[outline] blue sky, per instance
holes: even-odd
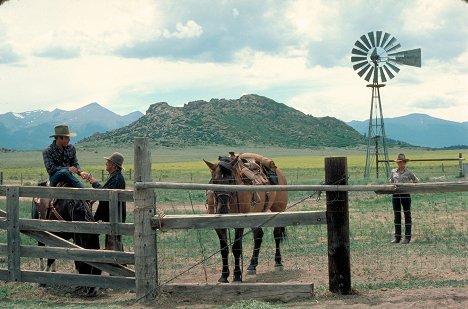
[[[380,90],[384,117],[393,117],[414,113],[422,113],[453,121],[468,121],[468,2],[460,0],[428,1],[423,0],[391,1],[332,1],[309,0],[287,1],[207,1],[203,0],[153,1],[146,0],[114,1],[9,0],[0,6],[0,113],[59,109],[72,110],[94,101],[121,115],[138,110],[145,112],[150,104],[164,101],[173,106],[181,106],[187,102],[215,98],[236,99],[244,94],[253,93],[265,96],[317,117],[330,116],[346,121],[366,119],[369,114],[371,94],[366,81],[355,74],[350,59],[355,40],[369,31],[382,30],[397,38],[403,50],[422,48],[422,68],[400,66],[401,71]]]

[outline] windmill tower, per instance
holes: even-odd
[[[394,78],[399,71],[398,65],[405,65],[421,67],[421,49],[416,49],[396,52],[401,46],[393,36],[388,33],[381,31],[373,31],[363,35],[356,41],[352,50],[351,62],[353,63],[353,68],[359,76],[364,78],[368,82],[372,82],[366,86],[372,88],[371,104],[367,138],[368,138],[365,170],[364,177],[369,178],[371,169],[375,162],[376,172],[376,177],[379,178],[379,162],[384,164],[387,178],[389,177],[390,171],[385,131],[380,92],[380,88],[384,87],[387,80]]]

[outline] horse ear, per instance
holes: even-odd
[[[215,169],[214,168],[214,165],[216,164],[214,164],[203,159],[203,160],[205,163],[210,169],[211,170]]]

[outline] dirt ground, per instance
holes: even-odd
[[[354,291],[354,295],[337,295],[327,292],[320,292],[309,298],[292,300],[285,302],[260,303],[261,307],[258,302],[254,303],[244,302],[242,308],[367,308],[468,308],[468,287],[460,288],[393,289]],[[22,308],[43,306],[84,307],[91,305],[95,307],[117,307],[142,308],[146,307],[163,308],[233,308],[240,307],[239,299],[224,300],[207,298],[194,301],[178,299],[174,297],[162,295],[158,300],[148,305],[135,303],[135,294],[131,292],[114,291],[107,289],[101,290],[98,297],[92,298],[83,298],[75,295],[72,288],[62,287],[34,288],[31,284],[29,289],[13,288],[13,292],[7,297],[0,297],[0,308]],[[0,283],[0,287],[5,287],[5,283]],[[15,285],[13,282],[6,285]]]

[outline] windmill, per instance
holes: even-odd
[[[384,163],[387,178],[390,174],[389,163],[381,101],[380,94],[380,88],[385,86],[386,82],[394,77],[400,70],[397,65],[405,65],[421,67],[421,48],[417,49],[402,51],[397,51],[401,46],[391,34],[381,31],[373,31],[363,35],[356,41],[352,50],[351,62],[353,63],[353,68],[359,76],[364,78],[368,82],[372,82],[366,86],[372,88],[371,104],[367,138],[368,138],[365,170],[364,177],[369,178],[371,167],[375,161],[376,171],[376,177],[379,178],[379,163]]]

